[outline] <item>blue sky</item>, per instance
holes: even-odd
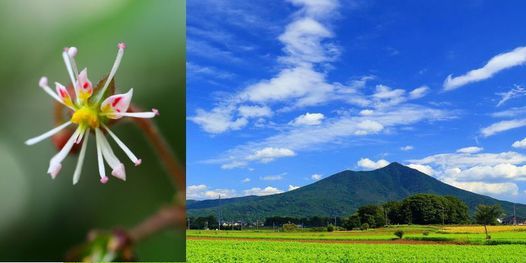
[[[327,0],[253,1],[191,1],[187,5],[187,198],[197,199],[278,193],[306,185],[345,169],[372,170],[396,161],[424,172],[440,180],[464,189],[502,199],[526,203],[526,81],[526,29],[523,25],[526,4],[518,1],[400,1],[395,5],[387,5],[382,1]]]

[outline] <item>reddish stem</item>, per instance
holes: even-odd
[[[165,139],[159,131],[154,122],[150,119],[136,118],[132,118],[135,124],[141,129],[148,139],[160,158],[172,180],[176,188],[180,193],[184,194],[186,188],[185,173],[185,169],[179,163],[176,158],[174,154],[169,147]],[[138,112],[140,111],[137,107],[132,105],[129,111],[132,112]],[[184,202],[184,196],[183,199]]]

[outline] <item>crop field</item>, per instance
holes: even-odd
[[[486,242],[483,228],[479,226],[396,226],[377,229],[327,232],[312,232],[307,230],[291,232],[281,232],[270,230],[218,231],[214,230],[187,230],[187,258],[189,262],[326,262],[373,262],[378,261],[399,262],[520,262],[526,258],[526,226],[492,226],[488,229],[492,238],[490,242]],[[398,230],[404,230],[404,239],[397,239],[393,233]]]
[[[409,240],[436,241],[479,244],[485,242],[485,236],[483,227],[479,226],[451,226],[443,228],[439,226],[400,226],[375,229],[371,229],[363,231],[359,230],[348,231],[320,232],[299,231],[293,232],[280,232],[269,230],[226,231],[206,230],[191,230],[187,231],[187,237],[192,238],[217,238],[226,239],[230,238],[239,239],[261,239],[265,240],[269,239],[280,240],[337,240],[339,241],[378,240],[390,241],[396,238],[393,233],[398,230],[404,231],[404,238]],[[526,226],[489,226],[488,229],[493,241],[514,243],[517,244],[526,244]]]
[[[526,246],[520,245],[485,246],[461,245],[407,245],[385,244],[321,244],[290,241],[283,242],[263,241],[243,241],[235,240],[187,240],[187,262],[194,262],[380,262],[503,262],[521,262],[526,254]]]

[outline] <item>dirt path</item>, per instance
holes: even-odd
[[[312,243],[345,244],[402,244],[409,245],[407,244],[416,245],[446,245],[444,244],[453,245],[468,245],[468,244],[459,242],[447,241],[426,241],[398,239],[396,240],[339,240],[307,239],[289,239],[267,238],[243,238],[211,237],[205,237],[187,236],[187,240],[225,240],[248,241],[256,241],[279,242],[299,242]]]

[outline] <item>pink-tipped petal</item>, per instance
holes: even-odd
[[[73,105],[71,97],[69,94],[69,93],[65,86],[64,86],[59,83],[55,83],[56,85],[56,91],[59,97],[64,104],[71,107]]]
[[[108,182],[109,178],[108,177],[104,177],[100,179],[100,181],[102,184],[106,184]]]
[[[48,170],[48,174],[50,174],[52,178],[54,180],[60,171],[62,167],[63,166],[59,163],[55,163],[51,165]]]
[[[128,110],[133,94],[133,89],[130,89],[127,93],[123,94],[119,94],[113,95],[105,99],[101,105],[101,110],[108,118],[115,119],[121,118],[120,113],[124,113]]]
[[[142,159],[136,159],[138,160],[134,162],[135,164],[135,166],[137,166],[141,165],[142,161]]]
[[[67,48],[67,50],[66,50],[69,56],[71,57],[75,57],[77,55],[78,51],[76,47],[69,47],[71,48]]]
[[[93,91],[93,87],[91,82],[88,78],[88,75],[87,68],[85,68],[79,73],[78,78],[78,86],[80,90],[80,95],[81,99],[86,99],[90,97],[92,95]]]
[[[121,43],[117,43],[119,44],[117,45],[119,49],[125,49],[127,47],[125,43],[123,42],[119,42]]]
[[[155,113],[156,116],[159,116],[160,114],[158,110],[159,109],[153,108],[152,107],[152,112]]]
[[[112,175],[124,181],[126,180],[125,168],[123,164],[121,163],[112,171]]]

